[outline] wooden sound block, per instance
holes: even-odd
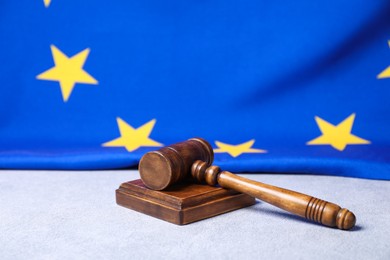
[[[164,191],[156,191],[147,188],[140,179],[133,181],[122,183],[116,191],[116,200],[117,204],[160,219],[179,225],[183,225],[214,216],[234,210],[255,204],[255,198],[245,194],[239,193],[235,191],[212,186],[189,183],[176,185]]]

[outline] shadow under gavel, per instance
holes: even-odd
[[[206,183],[213,186],[218,185],[227,189],[232,189],[252,196],[289,212],[330,227],[335,227],[345,230],[351,229],[355,225],[356,219],[354,214],[347,209],[342,208],[335,204],[308,195],[240,177],[227,171],[221,171],[218,166],[211,166],[214,156],[213,150],[210,144],[202,138],[193,138],[183,142],[164,147],[159,150],[146,153],[141,159],[139,166],[140,175],[142,180],[147,187],[154,190],[163,190],[175,183],[182,181],[191,177],[202,183]]]

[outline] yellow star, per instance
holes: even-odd
[[[390,78],[390,66],[389,66],[379,74],[377,76],[378,79],[389,78]],[[389,48],[390,46],[390,39],[388,42]]]
[[[224,152],[228,153],[233,157],[237,157],[243,153],[265,153],[268,151],[257,149],[251,148],[255,142],[254,138],[252,140],[237,145],[233,145],[224,143],[217,141],[215,143],[218,147],[218,149],[214,149],[214,152],[219,153],[224,153]]]
[[[149,138],[149,136],[155,124],[156,120],[154,119],[150,121],[136,129],[135,129],[120,118],[117,118],[117,123],[120,131],[121,137],[115,139],[105,143],[101,146],[110,147],[125,147],[129,153],[130,152],[134,151],[143,146],[151,147],[162,146],[163,144],[157,142]]]
[[[354,135],[351,132],[355,117],[355,114],[353,113],[336,126],[331,124],[328,122],[316,116],[315,119],[322,134],[322,135],[308,142],[307,141],[307,145],[330,145],[337,150],[342,151],[346,148],[347,145],[356,144],[370,144],[370,141],[364,139]]]
[[[45,7],[48,8],[51,2],[51,0],[43,0]]]
[[[51,49],[55,65],[55,66],[48,70],[38,75],[37,78],[41,80],[58,81],[60,84],[62,94],[64,102],[68,100],[71,93],[76,83],[93,84],[98,84],[98,81],[86,72],[82,68],[91,49],[88,48],[69,58],[63,53],[55,46],[51,44]]]

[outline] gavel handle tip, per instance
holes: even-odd
[[[340,209],[337,215],[336,220],[336,226],[340,229],[347,230],[351,229],[355,226],[356,222],[356,218],[354,214],[350,211],[348,209],[342,208],[344,209]]]

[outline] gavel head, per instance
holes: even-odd
[[[212,147],[208,142],[201,138],[193,138],[186,141],[167,146],[160,149],[159,150],[146,153],[141,159],[139,165],[139,170],[142,181],[149,188],[155,190],[162,190],[173,184],[178,182],[184,179],[190,175],[192,165],[195,161],[200,160],[204,161],[209,167],[213,161],[214,155]]]

